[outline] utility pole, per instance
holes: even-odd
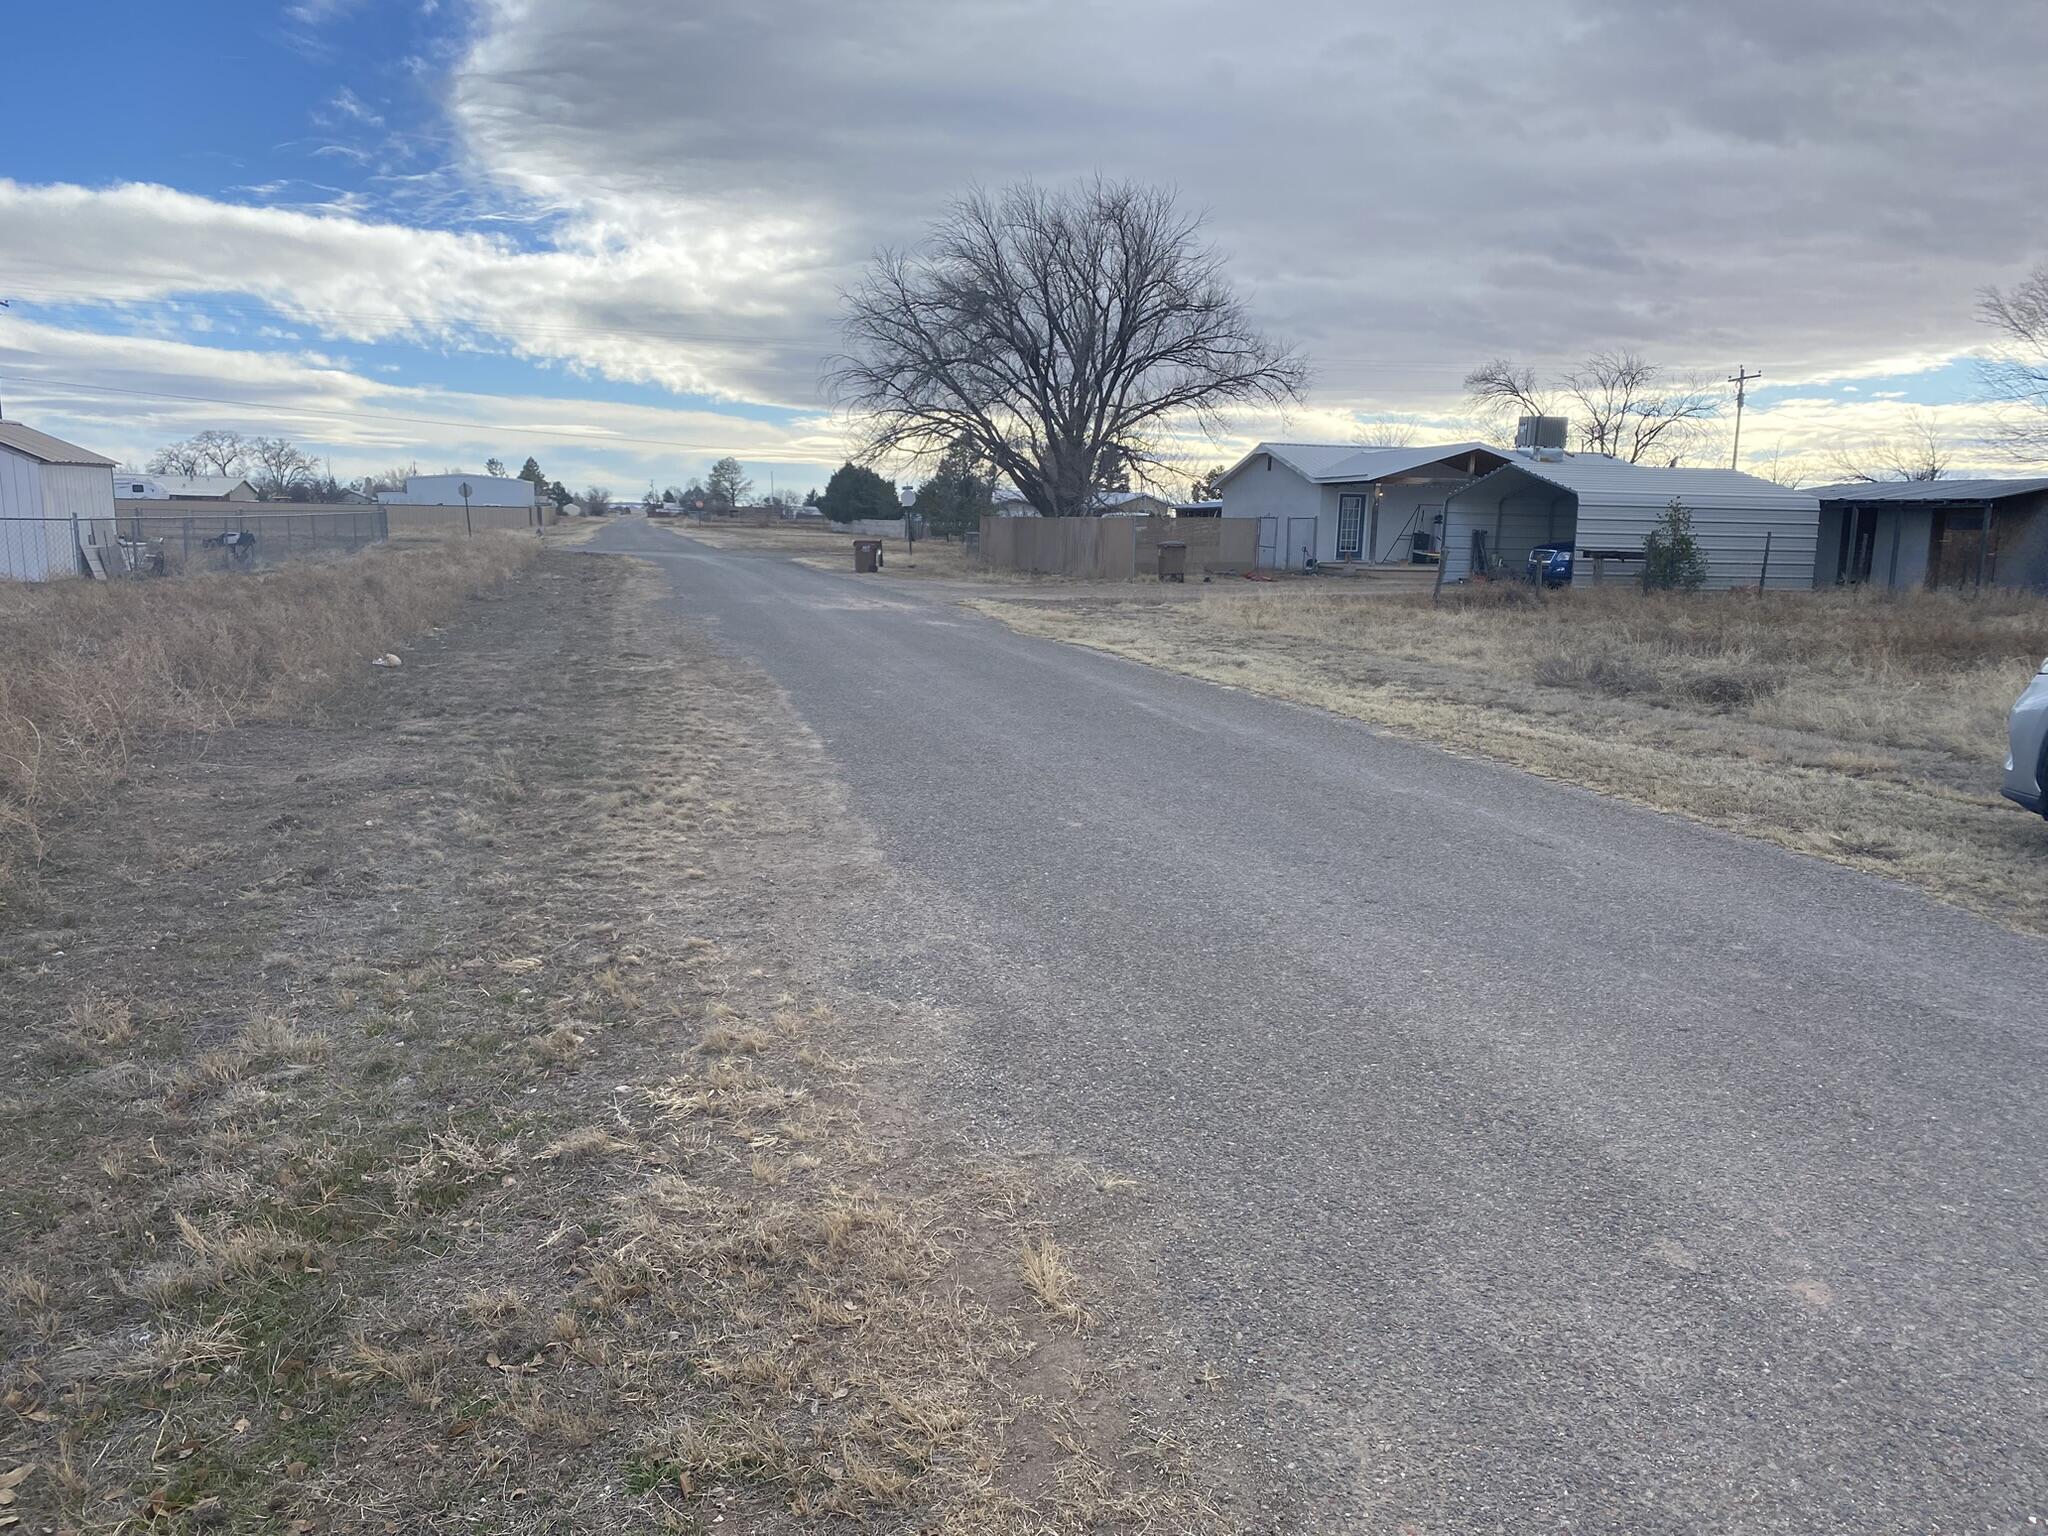
[[[1734,433],[1734,444],[1731,456],[1731,469],[1739,469],[1739,453],[1741,421],[1746,395],[1746,383],[1762,377],[1761,371],[1751,372],[1742,364],[1737,375],[1728,377],[1728,381],[1737,385],[1736,411]]]

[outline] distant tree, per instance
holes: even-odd
[[[537,494],[547,488],[548,483],[535,458],[529,456],[518,473],[517,478],[529,481],[537,487]]]
[[[256,437],[247,444],[247,453],[256,466],[254,483],[259,495],[268,500],[285,500],[301,494],[305,486],[314,479],[319,468],[318,461],[284,438]]]
[[[919,486],[911,509],[932,533],[948,537],[977,529],[981,517],[992,510],[991,481],[969,441],[961,440],[948,449],[931,476]]]
[[[591,516],[601,516],[609,514],[613,506],[611,493],[608,488],[600,486],[588,487],[580,499],[585,513]]]
[[[1705,424],[1718,414],[1719,400],[1702,379],[1676,377],[1630,350],[1598,350],[1551,382],[1540,381],[1536,371],[1503,358],[1490,361],[1465,376],[1468,400],[1504,437],[1520,415],[1568,415],[1580,451],[1602,454],[1632,463],[1675,464],[1700,447]]]
[[[814,487],[807,492],[804,498],[803,505],[811,507],[817,507],[821,505],[821,493]]]
[[[1170,191],[1097,179],[1059,192],[1021,183],[1000,194],[975,193],[956,202],[920,252],[882,252],[846,300],[847,355],[836,360],[829,380],[833,395],[867,431],[864,458],[895,452],[934,458],[963,437],[1044,516],[1078,516],[1094,512],[1106,455],[1113,449],[1125,464],[1157,464],[1156,449],[1169,429],[1192,423],[1215,429],[1226,409],[1298,400],[1307,374],[1296,354],[1260,335],[1227,281],[1222,257],[1202,238],[1200,218],[1180,212]]]
[[[1104,449],[1097,462],[1096,489],[1106,492],[1128,492],[1132,489],[1131,463],[1127,453],[1120,445],[1112,444]]]
[[[737,459],[729,456],[720,458],[711,467],[704,486],[704,498],[714,507],[727,509],[744,505],[753,483],[745,476],[743,467]]]
[[[249,463],[251,444],[240,433],[226,429],[205,429],[190,438],[167,445],[151,458],[148,468],[150,473],[241,477]]]
[[[1229,465],[1217,465],[1191,482],[1189,500],[1194,501],[1215,501],[1222,499],[1222,485],[1229,472]]]
[[[1873,438],[1853,447],[1836,447],[1828,457],[1829,473],[1839,482],[1873,483],[1890,481],[1931,482],[1946,477],[1953,455],[1942,439],[1936,421],[1924,412],[1912,411],[1901,434]]]
[[[1662,516],[1645,539],[1644,587],[1649,590],[1696,591],[1703,585],[1707,575],[1706,560],[1693,534],[1690,514],[1678,498],[1672,498]]]
[[[1418,440],[1418,431],[1412,424],[1395,421],[1376,421],[1361,424],[1354,439],[1359,447],[1371,449],[1387,449],[1413,446]]]
[[[848,461],[832,475],[817,505],[832,521],[847,522],[871,519],[892,519],[900,516],[902,511],[893,484],[865,466]]]
[[[1980,296],[1979,316],[2001,335],[1981,367],[1989,393],[2000,409],[1999,441],[2006,450],[2019,457],[2036,460],[2048,455],[2048,264],[2043,264],[2010,290],[1987,288]]]
[[[487,476],[494,478],[504,478],[506,474],[506,466],[502,459],[495,457],[485,459],[484,471]]]
[[[561,480],[554,480],[547,485],[545,495],[559,507],[566,505],[576,499]]]

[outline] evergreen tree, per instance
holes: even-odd
[[[895,487],[871,469],[848,461],[832,475],[818,504],[828,518],[838,522],[893,519],[901,516],[902,510],[897,500]]]
[[[1706,560],[1693,534],[1690,514],[1679,499],[1673,498],[1663,515],[1645,539],[1644,586],[1646,590],[1696,591],[1704,584],[1707,574]]]

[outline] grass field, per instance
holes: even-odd
[[[265,707],[130,733],[127,781],[42,825],[46,856],[34,903],[0,928],[0,1003],[16,1026],[0,1111],[0,1526],[90,1532],[911,1530],[944,1533],[1227,1530],[1205,1489],[1228,1484],[1227,1463],[1182,1442],[1187,1374],[1163,1397],[1133,1383],[1138,1354],[1114,1289],[1070,1244],[1066,1212],[1110,1220],[1139,1192],[1098,1170],[1014,1167],[914,1116],[893,1075],[909,1052],[884,1019],[859,1016],[804,985],[840,901],[863,902],[881,874],[815,745],[768,681],[655,613],[656,578],[627,561],[541,556],[460,596],[461,620],[419,631],[395,672],[358,666],[392,632],[358,624],[308,652],[348,671],[320,690],[310,661],[236,695]],[[418,572],[382,558],[305,597],[317,610]],[[103,612],[65,608],[69,635],[127,633]],[[439,598],[404,610],[415,623],[447,616]],[[222,600],[268,604],[246,583]]]
[[[0,901],[32,875],[43,854],[45,825],[51,817],[88,804],[120,780],[140,746],[161,730],[210,731],[250,721],[305,717],[342,682],[358,678],[372,659],[457,614],[466,599],[534,558],[537,541],[508,534],[369,550],[357,555],[245,573],[210,573],[153,582],[0,584],[0,643],[13,660],[0,674]]]
[[[1726,594],[1647,596],[1628,590],[1541,595],[1519,585],[1446,593],[1444,601],[1292,586],[1207,592],[1185,605],[1109,600],[1043,606],[984,599],[975,606],[1018,628],[1318,707],[1888,876],[2030,931],[2048,932],[2048,826],[1998,798],[2007,710],[2048,651],[2048,601],[2025,594]]]

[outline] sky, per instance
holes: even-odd
[[[2005,473],[1974,359],[1990,342],[1977,297],[2048,261],[2048,4],[2024,0],[1494,0],[1430,7],[1376,0],[1122,0],[1115,6],[1059,0],[319,0],[101,4],[7,7],[0,19],[0,411],[128,462],[206,426],[292,437],[346,478],[416,463],[427,472],[535,457],[551,477],[628,494],[701,476],[717,456],[738,456],[761,491],[819,486],[853,441],[820,387],[844,291],[879,246],[914,246],[954,196],[1028,177],[1053,186],[1096,175],[1166,184],[1200,212],[1255,320],[1309,359],[1309,395],[1285,414],[1234,417],[1219,440],[1187,443],[1189,464],[1230,460],[1260,438],[1350,442],[1396,423],[1419,442],[1483,435],[1462,395],[1465,373],[1496,355],[1554,371],[1595,350],[1625,348],[1715,386],[1740,367],[1763,370],[1743,421],[1743,467],[1815,480],[1920,422],[1934,425],[1959,469]]]

